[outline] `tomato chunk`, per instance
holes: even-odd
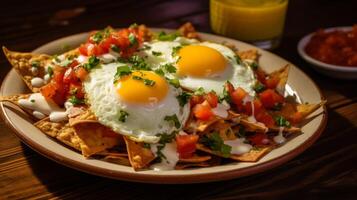
[[[218,97],[214,92],[210,92],[205,95],[205,100],[207,100],[207,101],[212,108],[213,108],[217,107],[218,101]]]
[[[75,69],[75,73],[76,77],[80,79],[82,81],[84,81],[86,78],[88,74],[87,69],[86,71],[83,67],[79,67]]]
[[[254,110],[254,114],[256,117],[257,113],[258,113],[262,111],[263,107],[263,106],[260,100],[259,99],[255,99],[253,102]],[[252,115],[252,107],[251,102],[247,102],[244,106],[245,106],[245,113],[248,115]]]
[[[214,116],[214,115],[209,104],[208,105],[207,101],[206,101],[201,104],[197,104],[193,109],[193,112],[196,118],[202,120],[206,121],[210,119],[210,118]]]
[[[275,124],[275,122],[272,116],[267,113],[266,111],[262,111],[260,112],[255,115],[255,117],[257,121],[262,123],[266,125],[268,127],[273,127]]]
[[[257,133],[253,135],[248,137],[248,140],[252,143],[254,144],[252,145],[262,146],[260,145],[265,145],[269,144],[270,141],[265,133]]]
[[[182,158],[190,158],[196,150],[196,145],[198,141],[199,138],[198,135],[178,135],[176,136],[177,152],[179,153],[179,157]]]
[[[298,112],[295,112],[290,118],[290,122],[294,124],[297,124],[301,122],[303,118],[302,113]]]
[[[232,100],[234,104],[239,105],[241,105],[244,98],[246,97],[247,93],[245,90],[239,87],[238,88],[234,90],[231,94],[231,100]]]
[[[284,97],[277,93],[273,90],[272,89],[268,89],[259,94],[260,99],[265,108],[272,108],[278,103],[283,103],[284,101]]]
[[[280,80],[279,77],[275,76],[271,77],[269,77],[265,82],[265,86],[270,89],[275,89],[277,86]]]
[[[204,99],[205,100],[203,96],[201,95],[195,95],[191,97],[190,102],[191,107],[194,107],[195,105],[203,103]]]

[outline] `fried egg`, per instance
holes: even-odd
[[[182,37],[172,41],[153,41],[146,44],[149,48],[140,53],[153,68],[157,69],[166,64],[171,64],[176,67],[176,74],[170,74],[166,73],[167,77],[171,78],[175,77],[179,79],[182,87],[187,89],[194,90],[202,88],[206,91],[214,91],[218,94],[223,94],[223,85],[228,81],[232,83],[234,87],[241,87],[250,94],[254,95],[255,93],[253,88],[256,82],[253,70],[245,63],[238,63],[236,59],[236,54],[229,48],[223,45],[211,42],[200,42],[196,40],[183,38]]]
[[[168,83],[165,78],[158,75],[151,71],[134,71],[129,75],[122,77],[118,80],[114,78],[118,67],[125,65],[117,62],[109,64],[103,64],[90,72],[89,76],[84,83],[84,89],[86,93],[86,99],[90,105],[90,109],[94,112],[100,123],[111,128],[114,132],[129,136],[135,140],[150,143],[156,143],[160,138],[157,134],[169,134],[173,131],[180,129],[186,121],[189,115],[189,103],[184,106],[180,106],[177,97],[183,91],[179,88],[175,88]],[[181,127],[176,126],[172,118],[176,118]],[[146,80],[150,81],[148,85]]]

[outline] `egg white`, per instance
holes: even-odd
[[[132,104],[123,101],[117,93],[113,82],[117,67],[125,64],[119,63],[111,63],[109,64],[103,64],[99,67],[92,70],[84,83],[84,89],[86,93],[86,99],[90,105],[90,109],[94,112],[100,123],[111,128],[115,132],[125,135],[130,136],[138,141],[141,141],[149,143],[156,143],[160,138],[155,135],[163,133],[169,134],[176,129],[172,122],[165,121],[164,118],[175,114],[183,127],[190,113],[189,103],[182,107],[181,107],[176,97],[182,92],[182,90],[169,86],[169,90],[166,97],[162,100],[160,102],[148,104]],[[124,123],[119,121],[120,111],[123,110],[129,114]]]
[[[223,92],[223,87],[227,81],[231,82],[235,88],[237,87],[241,87],[251,95],[255,95],[254,87],[256,80],[253,70],[246,63],[238,64],[235,58],[235,53],[229,48],[223,45],[211,42],[200,42],[196,40],[188,39],[180,37],[173,41],[156,41],[148,42],[144,44],[150,48],[139,53],[153,69],[157,69],[161,66],[168,63],[173,64],[175,67],[180,56],[172,54],[174,47],[185,45],[200,45],[212,48],[220,52],[226,60],[227,65],[224,71],[214,76],[208,77],[178,76],[174,74],[165,74],[166,77],[171,78],[177,77],[180,81],[182,87],[193,91],[202,87],[206,91],[214,91],[220,96]],[[163,53],[159,56],[153,56],[152,51]],[[195,59],[201,59],[200,57]]]

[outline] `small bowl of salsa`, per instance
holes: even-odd
[[[298,52],[302,58],[314,66],[316,70],[329,76],[337,78],[346,79],[357,79],[357,24],[352,27],[336,27],[324,29],[317,30],[317,31],[306,36],[299,41],[298,46]]]

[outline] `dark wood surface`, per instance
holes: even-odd
[[[290,0],[285,31],[281,46],[273,52],[297,65],[315,81],[328,101],[328,124],[322,135],[312,147],[284,165],[263,173],[233,180],[213,183],[177,185],[156,185],[118,181],[86,174],[60,165],[40,155],[29,148],[18,139],[2,120],[0,123],[0,199],[52,198],[97,199],[111,198],[116,199],[259,199],[295,198],[312,199],[357,199],[357,82],[337,80],[323,76],[312,70],[310,66],[299,57],[296,50],[298,40],[304,35],[321,27],[347,26],[357,22],[357,4],[355,0]],[[117,1],[102,0],[82,1],[77,0],[67,1],[28,1],[10,0],[0,6],[0,44],[17,51],[30,51],[41,45],[61,37],[110,25],[117,27],[126,26],[134,22],[146,24],[155,27],[175,28],[189,20],[202,32],[211,32],[209,24],[209,5],[208,0],[165,1],[161,0],[131,1],[127,0]],[[1,53],[0,58],[0,79],[3,79],[11,67]]]

